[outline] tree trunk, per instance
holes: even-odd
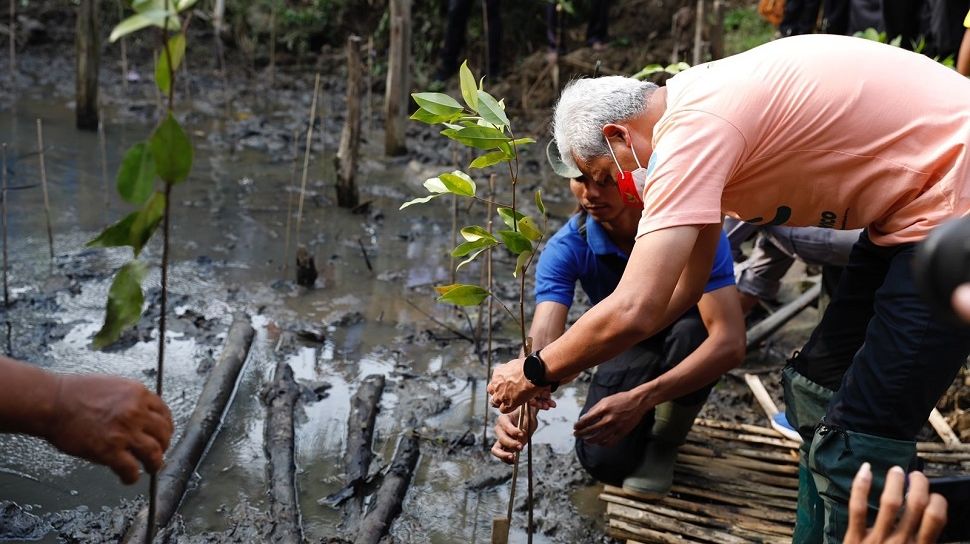
[[[409,79],[411,55],[411,0],[390,0],[390,41],[385,101],[385,154],[391,156],[401,155],[407,152],[406,139],[406,129],[410,83]]]
[[[193,413],[180,440],[167,457],[164,467],[158,476],[158,504],[156,514],[156,526],[160,531],[169,523],[181,502],[189,481],[196,470],[204,453],[221,424],[224,413],[231,398],[254,337],[254,331],[247,317],[236,317],[229,331],[220,359],[210,372]],[[146,507],[138,514],[122,542],[139,544],[145,541],[148,513]]]
[[[77,19],[76,37],[76,125],[78,129],[96,131],[98,126],[98,78],[100,59],[100,46],[98,0],[80,0]]]
[[[361,126],[361,81],[362,67],[360,51],[362,41],[359,36],[348,36],[347,47],[347,98],[346,105],[347,113],[338,150],[334,160],[337,174],[337,198],[339,206],[345,208],[355,208],[359,202],[359,197],[355,182],[355,176],[359,149]]]

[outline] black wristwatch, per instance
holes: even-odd
[[[540,355],[540,349],[526,357],[523,368],[524,375],[531,383],[538,387],[550,387],[552,392],[556,391],[560,383],[558,382],[547,380],[546,375],[546,366]]]

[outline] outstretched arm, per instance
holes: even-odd
[[[140,464],[150,473],[161,468],[164,452],[168,447],[173,428],[170,412],[162,400],[136,381],[118,377],[102,375],[68,375],[56,374],[4,357],[0,357],[0,432],[21,433],[43,438],[63,452],[111,467],[127,485],[138,480]]]

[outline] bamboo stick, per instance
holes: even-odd
[[[302,215],[305,197],[305,192],[308,175],[314,120],[316,116],[317,99],[320,86],[320,74],[317,73],[315,79],[313,97],[312,95],[311,109],[308,122],[301,186],[299,197],[295,238],[297,247],[299,246],[301,233]]]
[[[940,437],[947,446],[951,446],[960,445],[961,443],[959,439],[940,412],[935,408],[933,408],[929,417],[929,422]]]
[[[49,244],[49,253],[52,265],[54,256],[53,238],[51,220],[45,161],[43,132],[41,119],[39,117],[36,122],[40,172],[47,232]]]

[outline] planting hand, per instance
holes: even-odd
[[[112,376],[98,375],[74,376],[58,376],[53,414],[45,436],[54,446],[66,453],[109,466],[126,485],[138,481],[140,463],[149,474],[161,469],[164,452],[168,447],[173,428],[170,411],[161,399],[136,381]]]
[[[515,453],[523,450],[531,436],[537,428],[538,422],[536,412],[532,410],[528,430],[520,430],[515,423],[518,419],[518,409],[512,413],[500,415],[494,428],[496,436],[496,441],[491,450],[493,456],[508,464],[514,463]]]
[[[524,357],[496,367],[493,372],[491,380],[487,387],[487,391],[492,397],[491,402],[492,406],[507,414],[539,394],[541,389],[528,380],[523,373]]]
[[[574,435],[578,438],[590,443],[609,447],[613,446],[630,433],[642,420],[645,414],[652,406],[642,401],[642,397],[631,391],[627,391],[614,394],[602,399],[580,418],[574,426]]]
[[[936,542],[947,521],[947,503],[945,498],[938,494],[929,495],[929,482],[921,472],[911,472],[909,476],[909,490],[906,494],[904,512],[900,521],[896,523],[897,515],[903,506],[906,475],[900,467],[893,467],[887,474],[884,489],[880,499],[879,511],[874,526],[867,530],[868,497],[872,478],[870,463],[864,463],[854,478],[849,501],[849,524],[843,544],[930,544]]]
[[[954,291],[952,298],[952,304],[958,316],[965,321],[970,323],[970,282],[957,287]]]

